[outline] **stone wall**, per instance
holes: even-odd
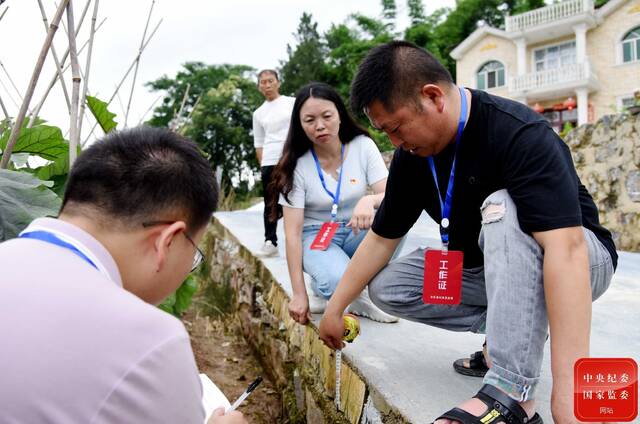
[[[205,284],[204,293],[208,291],[206,285],[222,285],[211,292],[232,292],[230,322],[245,338],[262,364],[265,371],[281,392],[288,423],[379,424],[383,423],[402,424],[408,423],[382,399],[344,355],[341,371],[341,404],[339,410],[334,405],[335,383],[335,353],[323,344],[314,325],[300,326],[289,317],[288,308],[289,297],[260,260],[254,256],[218,220],[214,220],[203,242],[208,266],[201,284]]]
[[[612,231],[618,250],[640,251],[640,115],[614,115],[604,116],[595,123],[584,125],[571,132],[567,137],[566,142],[570,146],[577,171],[582,181],[593,197],[599,211],[602,224]]]

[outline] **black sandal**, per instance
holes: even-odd
[[[495,387],[490,385],[484,385],[474,397],[480,400],[487,405],[487,410],[479,416],[475,416],[466,411],[456,407],[439,416],[436,420],[445,419],[454,420],[464,424],[496,424],[500,423],[515,424],[544,424],[542,419],[536,412],[533,417],[529,418],[524,410],[517,402]]]
[[[469,359],[469,367],[465,366],[466,358],[462,358],[454,361],[453,366],[454,370],[459,373],[467,376],[482,377],[487,373],[489,369],[484,356],[483,351],[478,351],[470,355]],[[483,345],[483,348],[486,344],[486,341]]]

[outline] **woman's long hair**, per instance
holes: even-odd
[[[338,112],[340,120],[339,138],[343,144],[347,144],[354,138],[359,135],[369,136],[368,131],[358,124],[349,113],[343,101],[334,88],[324,83],[313,82],[303,87],[297,92],[291,117],[288,135],[283,148],[282,156],[273,172],[271,182],[268,188],[271,192],[271,204],[267,205],[270,210],[270,219],[276,221],[280,214],[278,206],[279,194],[283,194],[287,202],[289,202],[288,196],[293,187],[293,177],[298,159],[310,149],[313,144],[304,131],[300,119],[300,111],[305,102],[310,98],[322,99],[330,101],[334,104]]]

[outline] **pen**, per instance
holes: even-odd
[[[262,381],[262,377],[259,376],[256,380],[251,383],[245,391],[245,392],[241,394],[237,400],[225,411],[225,414],[235,410],[249,395]]]

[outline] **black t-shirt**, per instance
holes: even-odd
[[[452,199],[449,232],[449,249],[464,251],[464,268],[483,266],[483,255],[478,243],[481,226],[481,205],[490,194],[501,189],[507,189],[517,208],[520,227],[526,234],[574,226],[583,226],[591,230],[610,253],[615,268],[617,264],[617,254],[610,232],[600,225],[597,210],[592,198],[577,176],[568,147],[541,116],[523,104],[473,89],[470,116],[459,144]],[[375,233],[386,238],[398,238],[406,235],[424,209],[437,223],[441,221],[440,203],[427,158],[423,158],[398,149],[391,162],[385,197],[376,215],[372,228]],[[454,142],[433,158],[443,199],[445,198],[455,147]]]

